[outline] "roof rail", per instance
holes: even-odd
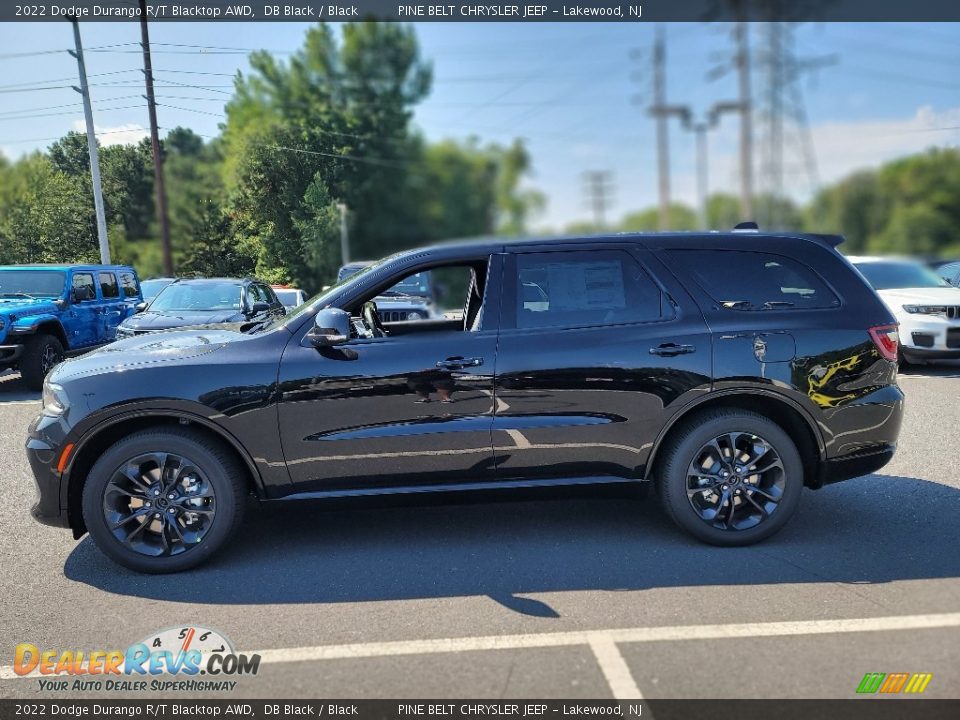
[[[758,232],[759,228],[758,224],[754,221],[745,221],[739,223],[733,228],[733,232]]]

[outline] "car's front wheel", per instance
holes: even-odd
[[[107,449],[91,468],[83,489],[82,505],[84,521],[93,540],[104,553],[121,565],[140,572],[153,573],[175,572],[191,568],[207,560],[229,540],[241,522],[246,492],[244,469],[228,447],[212,438],[185,428],[143,430],[126,437]]]
[[[28,388],[35,391],[41,390],[46,376],[55,365],[64,359],[64,347],[58,338],[49,334],[41,333],[28,339],[22,355],[19,361],[19,367],[22,379]]]
[[[804,467],[796,446],[784,430],[770,419],[752,412],[731,408],[706,412],[685,423],[665,449],[658,466],[658,487],[664,508],[677,524],[699,539],[712,544],[724,546],[742,546],[761,541],[780,530],[797,509],[803,485]]]

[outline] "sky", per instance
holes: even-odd
[[[552,230],[592,218],[582,174],[589,171],[610,171],[613,182],[609,220],[657,204],[655,128],[645,110],[652,100],[651,54],[654,26],[634,23],[416,23],[423,57],[433,62],[434,82],[430,97],[416,108],[415,125],[430,139],[478,137],[481,141],[507,143],[517,136],[526,140],[534,166],[526,184],[543,192],[549,202],[534,227]],[[825,65],[796,82],[816,162],[813,177],[804,162],[799,124],[786,125],[785,193],[802,203],[818,185],[833,182],[856,170],[932,147],[957,147],[960,134],[960,24],[805,23],[793,29],[795,55],[802,60],[823,58]],[[159,124],[164,130],[184,125],[205,136],[216,136],[235,72],[248,70],[247,50],[264,48],[284,58],[301,45],[307,25],[292,23],[175,23],[151,24]],[[0,151],[10,159],[43,148],[68,131],[84,127],[79,95],[68,86],[76,83],[76,61],[64,51],[74,43],[68,23],[0,24]],[[101,143],[134,142],[145,136],[148,121],[142,83],[139,26],[135,23],[85,23],[81,25],[97,130]],[[667,102],[688,106],[698,118],[717,102],[737,99],[736,76],[731,72],[709,81],[707,71],[729,60],[733,50],[730,24],[667,24]],[[709,138],[710,192],[738,191],[738,116],[725,114]],[[671,198],[696,205],[694,137],[676,121],[670,123]],[[754,104],[764,104],[764,26],[751,23]],[[755,116],[760,167],[764,123]]]

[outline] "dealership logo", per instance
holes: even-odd
[[[866,673],[856,690],[857,694],[923,694],[933,676],[931,673]]]
[[[125,650],[112,650],[42,649],[33,643],[21,643],[15,647],[14,672],[20,676],[35,674],[52,677],[61,676],[143,676],[152,677],[164,675],[179,676],[223,676],[256,675],[259,669],[260,655],[236,653],[230,640],[220,632],[208,628],[189,626],[169,628],[149,635],[141,641],[131,645]]]

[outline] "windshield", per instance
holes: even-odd
[[[154,279],[152,280],[146,280],[141,282],[141,288],[144,298],[150,298],[154,297],[165,287],[173,282],[172,280],[158,279]]]
[[[176,283],[169,285],[161,291],[150,305],[152,311],[241,310],[241,285],[229,282],[204,282],[186,284]]]
[[[289,289],[280,289],[274,288],[274,291],[282,304],[286,307],[296,307],[299,303],[300,291]]]
[[[0,270],[0,297],[16,297],[25,295],[32,297],[58,297],[64,294],[65,272],[54,270]]]
[[[411,275],[382,293],[384,296],[395,295],[402,295],[428,297],[432,296],[430,275],[429,271]]]
[[[856,263],[856,267],[876,290],[880,290],[904,288],[921,288],[950,287],[950,285],[933,271],[919,263],[908,261],[882,261],[872,262]]]

